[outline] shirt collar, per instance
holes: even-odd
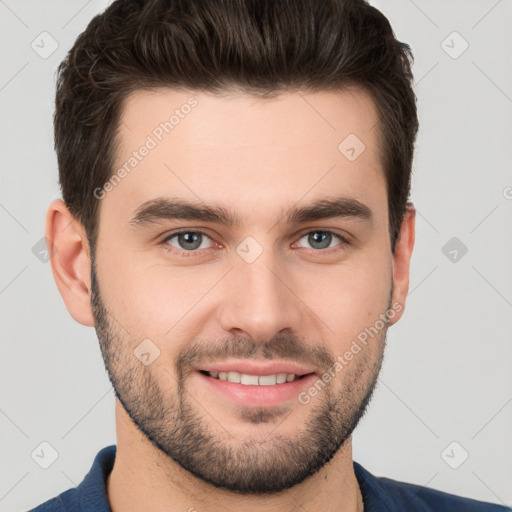
[[[112,512],[108,500],[106,488],[106,484],[107,478],[113,468],[116,452],[116,445],[110,445],[100,450],[97,454],[90,470],[82,482],[78,487],[78,500],[80,505],[79,510],[83,512]]]

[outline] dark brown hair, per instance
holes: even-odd
[[[59,66],[54,123],[60,182],[64,201],[71,212],[85,228],[92,250],[97,239],[99,200],[93,192],[105,184],[114,172],[116,141],[123,101],[134,90],[164,87],[215,92],[235,88],[255,96],[272,97],[280,92],[300,90],[341,90],[355,84],[369,93],[375,102],[379,115],[378,131],[381,160],[387,183],[390,240],[393,253],[409,198],[413,153],[418,124],[411,66],[413,57],[408,44],[397,41],[386,16],[363,0],[116,0],[100,15],[95,16]]]

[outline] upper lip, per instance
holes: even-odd
[[[234,371],[245,374],[264,376],[282,373],[301,375],[312,373],[316,370],[308,366],[292,362],[282,361],[283,362],[275,361],[271,362],[265,361],[246,360],[242,361],[223,361],[210,363],[206,363],[195,369],[212,372],[225,372]]]

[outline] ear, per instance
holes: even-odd
[[[392,304],[398,303],[402,305],[401,309],[389,322],[391,326],[398,321],[403,314],[409,287],[409,278],[410,262],[415,240],[415,218],[416,212],[412,203],[408,203],[408,207],[403,219],[393,258],[393,284]]]
[[[84,229],[80,222],[72,215],[62,200],[57,198],[50,205],[47,212],[45,230],[45,236],[49,241],[48,246],[49,254],[53,275],[60,293],[70,314],[77,322],[90,327],[95,325],[90,304],[91,292],[90,280],[91,266],[88,240]]]

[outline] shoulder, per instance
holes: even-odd
[[[110,512],[106,490],[106,480],[112,469],[115,458],[116,450],[116,445],[110,445],[100,450],[95,457],[91,468],[82,481],[77,487],[69,489],[28,511],[29,512],[79,512],[87,510],[93,510],[96,512]]]
[[[402,506],[407,507],[407,510],[434,511],[439,512],[444,511],[459,512],[512,512],[510,508],[503,506],[456,495],[438,490],[409,483],[402,482],[382,477],[380,480],[381,485],[399,501]]]
[[[78,501],[78,493],[76,487],[65,491],[59,495],[47,501],[28,511],[29,512],[67,512],[79,510]]]
[[[376,477],[354,461],[354,469],[362,491],[365,502],[365,512],[399,512],[403,511],[414,512],[512,512],[510,507],[489,503],[460,496],[418,485],[399,481],[384,477]]]

